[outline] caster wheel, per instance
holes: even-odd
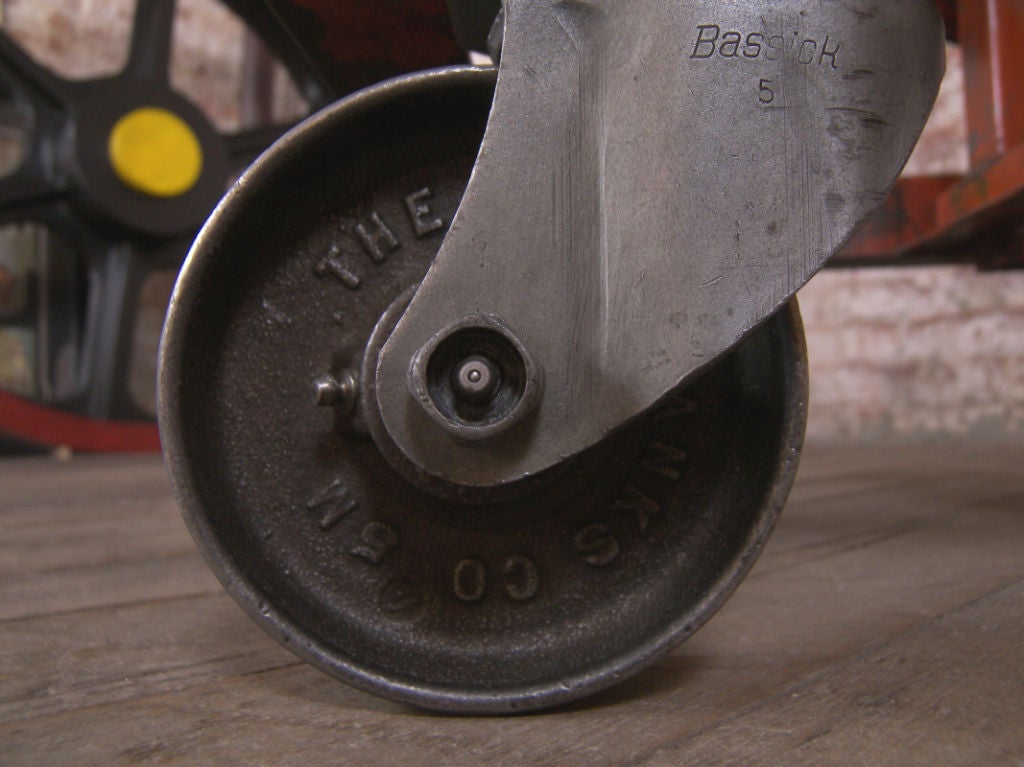
[[[471,172],[490,108],[495,75],[487,70],[453,69],[400,78],[342,101],[291,132],[256,164],[218,208],[198,239],[175,288],[161,351],[160,424],[175,491],[196,543],[227,589],[257,623],[301,657],[358,688],[421,707],[452,712],[511,712],[565,703],[615,684],[665,655],[712,616],[752,566],[776,520],[794,475],[806,418],[806,359],[795,300],[694,381],[584,454],[499,494],[440,486],[396,460],[380,434],[367,382],[378,346],[438,250]]]

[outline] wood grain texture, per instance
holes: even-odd
[[[300,663],[261,632],[219,589],[190,544],[158,462],[138,459],[8,461],[0,465],[0,725],[0,765],[210,764],[281,765],[389,764],[432,765],[963,764],[1020,766],[1024,761],[1024,476],[1024,447],[934,447],[807,450],[794,495],[763,558],[732,600],[702,631],[668,658],[620,687],[574,706],[528,717],[436,717],[357,692]]]

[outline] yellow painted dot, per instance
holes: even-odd
[[[134,110],[121,118],[110,133],[108,150],[111,166],[120,180],[128,187],[153,197],[164,198],[178,197],[191,190],[199,179],[203,168],[203,154],[198,139],[188,124],[178,116],[164,109],[149,107]]]

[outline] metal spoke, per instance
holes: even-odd
[[[50,223],[54,207],[60,203],[61,197],[41,195],[36,197],[18,199],[14,201],[0,202],[0,226],[28,222]]]
[[[25,162],[19,170],[7,176],[0,178],[0,210],[6,215],[11,211],[34,207],[51,201],[62,193],[60,189],[48,181],[42,174],[32,167],[31,157],[26,157]]]
[[[125,72],[138,80],[166,84],[169,78],[169,70],[173,35],[176,0],[136,0],[136,6],[129,57]]]
[[[50,107],[60,108],[67,102],[62,79],[36,62],[5,32],[0,29],[0,78],[10,88],[24,94],[29,99],[37,103],[41,101]]]
[[[135,312],[135,279],[132,268],[134,259],[129,245],[101,245],[99,252],[92,254],[89,276],[89,300],[87,309],[83,361],[88,371],[87,413],[93,417],[108,418],[114,415],[119,394],[124,390],[130,352],[131,328]]]
[[[177,268],[187,251],[190,238],[154,241],[148,245],[139,242],[111,241],[94,235],[78,242],[88,266],[90,288],[84,331],[83,361],[88,371],[85,413],[94,418],[129,420],[145,417],[132,398],[130,377],[132,370],[133,336],[139,312],[142,286],[151,273]]]
[[[69,97],[63,80],[35,61],[9,36],[0,29],[0,80],[7,92],[3,94],[8,101],[4,106],[0,122],[18,134],[22,153],[18,166],[9,174],[0,178],[0,223],[17,223],[27,221],[43,221],[51,217],[52,210],[62,198],[63,190],[54,180],[53,164],[56,160],[54,153],[43,150],[49,136],[58,134],[68,117],[64,109]]]

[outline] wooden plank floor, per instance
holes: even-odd
[[[479,718],[428,715],[351,690],[292,658],[242,614],[201,563],[181,523],[158,459],[7,460],[0,463],[0,765],[97,765],[154,763],[268,765],[831,765],[1024,765],[1024,446],[853,449],[808,448],[793,497],[764,556],[737,594],[708,626],[667,659],[630,682],[582,704],[534,716]]]

